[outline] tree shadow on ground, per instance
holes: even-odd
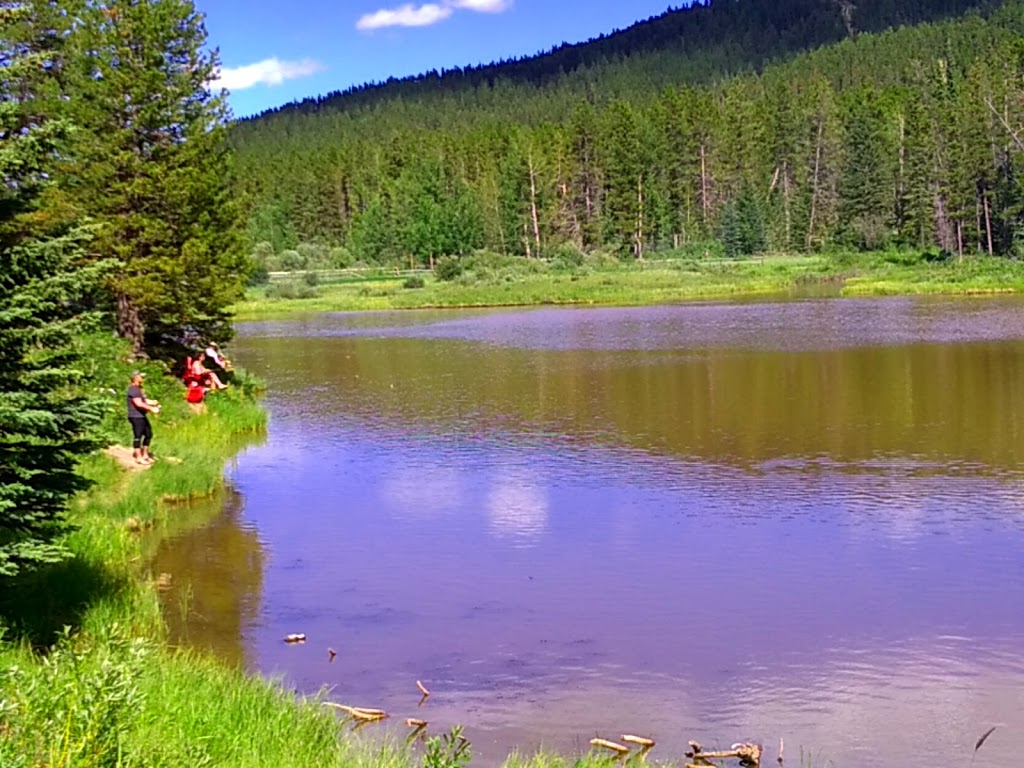
[[[129,585],[127,577],[77,555],[65,561],[45,567],[23,577],[12,580],[0,588],[0,628],[5,629],[4,638],[9,641],[30,643],[34,647],[41,650],[51,646],[66,626],[75,631],[79,629],[89,608],[104,600],[124,592]]]

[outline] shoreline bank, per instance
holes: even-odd
[[[792,295],[795,299],[811,296],[867,297],[901,295],[982,295],[1024,293],[1024,263],[997,257],[974,257],[932,262],[920,254],[888,253],[858,254],[842,253],[823,256],[770,256],[732,261],[714,260],[654,260],[620,263],[594,259],[571,265],[527,261],[523,259],[468,257],[456,278],[444,281],[435,276],[387,276],[386,270],[321,279],[317,273],[295,273],[262,287],[251,288],[245,299],[234,307],[237,320],[246,321],[275,318],[297,313],[379,311],[413,309],[509,308],[539,306],[637,306]]]

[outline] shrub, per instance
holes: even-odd
[[[320,283],[320,277],[318,273],[314,271],[306,271],[302,277],[304,284],[311,287],[317,287]]]
[[[319,269],[330,268],[331,253],[329,247],[318,243],[303,243],[296,248],[303,260],[302,268],[307,269]]]
[[[277,258],[277,265],[280,270],[289,272],[301,270],[306,266],[305,260],[299,251],[295,250],[287,250],[280,253]]]
[[[266,295],[268,299],[303,299],[314,298],[319,295],[317,288],[297,281],[289,280],[271,283],[267,288]]]
[[[329,259],[329,263],[332,268],[339,269],[344,269],[349,267],[353,264],[354,258],[352,253],[346,248],[342,246],[338,246],[330,249]]]
[[[437,260],[434,270],[436,278],[441,281],[450,282],[458,278],[464,272],[462,261],[456,257],[443,257]]]
[[[422,276],[414,275],[407,278],[403,283],[403,288],[408,289],[419,289],[425,287],[425,282]]]
[[[584,253],[572,243],[563,243],[555,249],[552,259],[552,268],[559,270],[572,270],[581,266],[584,262]]]

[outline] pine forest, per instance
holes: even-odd
[[[730,256],[767,251],[801,253],[836,247],[876,250],[897,247],[944,254],[1020,255],[1024,250],[1020,130],[1024,123],[1024,3],[803,1],[767,3],[721,1],[678,10],[581,46],[563,46],[539,57],[376,84],[284,107],[237,123],[232,132],[240,197],[245,209],[248,245],[262,270],[343,267],[356,263],[431,266],[436,258],[485,250],[511,256],[547,258],[600,251],[632,259],[669,249]]]

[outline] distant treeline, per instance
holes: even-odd
[[[552,255],[561,249],[614,250],[622,254],[721,240],[729,254],[765,250],[812,251],[834,243],[871,249],[893,246],[1016,255],[1024,218],[1019,131],[1024,124],[1024,2],[1013,0],[985,13],[874,34],[861,34],[749,74],[721,78],[712,84],[653,87],[650,72],[676,72],[689,55],[668,46],[557,79],[542,87],[514,78],[466,89],[423,90],[420,98],[387,97],[349,110],[290,110],[235,126],[238,184],[248,215],[248,239],[266,261],[303,243],[339,266],[348,261],[429,263],[432,258],[484,249],[525,256]],[[856,12],[862,24],[870,4],[880,18],[903,21],[953,12],[966,3],[864,3]],[[690,12],[688,19],[747,13],[733,40],[739,51],[766,4],[732,2]],[[788,15],[803,8],[811,21],[825,4],[836,14],[842,3],[778,2]]]

